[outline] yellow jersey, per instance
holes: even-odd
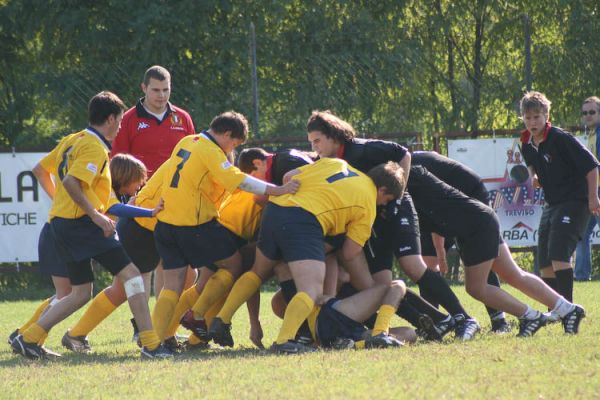
[[[372,227],[376,214],[376,203],[377,191],[375,185],[369,177],[358,170],[353,168],[344,160],[331,158],[323,158],[312,164],[299,167],[300,174],[292,177],[300,182],[300,187],[297,193],[284,195],[277,197],[271,197],[269,201],[284,207],[300,207],[314,215],[322,226],[324,235],[333,236],[345,233],[351,239],[363,247],[370,236]]]
[[[238,189],[223,202],[219,210],[219,214],[218,221],[229,230],[238,236],[246,240],[251,241],[255,236],[259,224],[262,211],[262,207],[254,201],[254,194],[247,192]]]
[[[146,183],[136,196],[135,205],[139,207],[154,209],[159,203],[161,196],[161,192],[165,170],[166,170],[165,164],[163,163]],[[138,217],[133,219],[141,226],[153,232],[157,221],[157,217]]]
[[[50,154],[54,160],[55,166],[48,160],[43,160],[42,167],[56,168],[56,193],[49,213],[51,218],[58,217],[73,219],[83,217],[85,213],[72,199],[62,184],[64,177],[68,175],[75,177],[83,183],[82,188],[84,194],[93,207],[100,212],[105,213],[109,206],[112,188],[108,157],[110,146],[104,137],[92,128],[87,128],[82,131],[66,137]]]
[[[178,226],[197,226],[218,217],[218,210],[224,199],[240,185],[246,175],[230,163],[223,151],[208,133],[201,134],[187,136],[179,142],[173,151],[171,156],[165,163],[166,169],[164,173],[162,189],[162,196],[164,200],[164,210],[157,215],[159,221]]]

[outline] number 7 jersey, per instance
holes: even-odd
[[[240,184],[245,179],[246,175],[230,163],[223,151],[209,134],[205,132],[197,135],[187,136],[179,142],[173,151],[170,158],[166,161],[162,187],[162,197],[164,201],[164,210],[157,215],[159,221],[177,226],[194,226],[202,224],[218,217],[218,210],[221,204]]]

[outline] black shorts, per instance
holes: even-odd
[[[323,347],[331,347],[337,338],[348,338],[356,341],[363,340],[367,331],[364,325],[354,320],[339,312],[334,308],[339,299],[334,298],[329,300],[326,304],[322,306],[316,321],[316,333],[317,339]]]
[[[287,263],[302,260],[315,260],[324,262],[325,257],[323,229],[316,217],[309,212],[299,207],[282,207],[273,203],[268,203],[263,212],[260,231],[257,246],[266,257],[272,260],[283,260]]]
[[[40,233],[38,244],[38,255],[40,272],[46,275],[66,278],[69,276],[66,263],[63,259],[59,251],[58,245],[53,234],[49,223],[45,223]]]
[[[553,261],[569,262],[579,240],[583,237],[591,216],[587,203],[580,201],[570,201],[550,206],[549,205],[544,208],[540,221],[538,232],[538,255],[539,267],[544,268],[550,266]]]
[[[421,254],[419,226],[417,213],[413,204],[412,199],[406,191],[404,196],[399,203],[395,202],[388,204],[385,209],[379,212],[374,223],[371,237],[365,245],[364,250],[371,274],[384,270],[392,269],[393,257],[399,258],[405,256]]]
[[[429,256],[433,257],[438,256],[432,240],[431,233],[426,231],[421,230],[420,242],[421,246],[421,252],[422,256]],[[443,238],[445,239],[444,243],[444,247],[446,251],[447,251],[454,246],[455,242],[454,238]]]
[[[332,250],[332,251],[336,251],[342,249],[344,243],[346,238],[346,234],[338,234],[340,235],[332,236],[325,236],[324,239],[325,243],[329,244],[333,249]]]
[[[140,225],[132,218],[120,218],[116,226],[119,240],[123,246],[126,252],[141,273],[147,273],[153,271],[156,267],[160,260],[154,240],[154,235],[152,231],[145,228]]]
[[[163,268],[167,270],[180,268],[190,265],[195,268],[209,266],[217,261],[231,257],[238,249],[238,242],[235,235],[216,220],[212,220],[203,224],[195,226],[177,226],[158,221],[155,228],[154,237],[157,250],[163,261]]]
[[[474,266],[486,261],[496,259],[499,253],[499,245],[502,241],[499,228],[499,223],[496,215],[493,210],[489,209],[489,212],[481,216],[481,222],[478,229],[471,234],[457,237],[456,242],[459,254],[465,267]]]

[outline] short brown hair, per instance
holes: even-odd
[[[258,159],[262,161],[266,160],[269,154],[266,150],[256,147],[258,148],[247,148],[241,151],[238,158],[238,168],[243,172],[249,174],[257,168],[253,165],[253,161]]]
[[[126,108],[126,107],[122,100],[114,93],[107,91],[102,91],[91,98],[91,99],[88,105],[88,120],[91,125],[101,125],[106,122],[110,115],[119,116]]]
[[[144,75],[143,81],[144,85],[148,85],[151,79],[155,79],[161,81],[166,80],[170,82],[171,80],[171,76],[168,70],[163,67],[158,65],[154,65],[147,69]]]
[[[307,122],[307,132],[318,131],[327,137],[330,138],[339,143],[349,141],[357,135],[353,127],[347,122],[338,117],[328,110],[324,111],[313,111]]]
[[[400,198],[402,195],[406,186],[404,170],[398,163],[391,161],[378,165],[369,170],[367,174],[372,180],[377,188],[385,187],[387,193],[395,196],[395,198]]]
[[[547,116],[549,115],[551,103],[543,93],[535,91],[528,91],[523,97],[520,102],[520,111],[522,116],[528,111],[534,111],[543,113]]]
[[[589,97],[584,100],[582,105],[585,104],[591,103],[595,103],[598,110],[599,112],[600,110],[600,98],[596,96],[593,96]]]
[[[234,111],[228,111],[217,116],[210,122],[210,130],[217,134],[223,134],[228,131],[231,131],[231,137],[234,138],[246,140],[248,137],[248,123],[245,117],[241,114]]]
[[[127,185],[135,181],[145,181],[147,177],[147,170],[144,164],[140,160],[129,154],[117,154],[110,160],[110,170],[113,190],[118,194],[118,190],[123,186]]]

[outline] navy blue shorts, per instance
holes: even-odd
[[[147,273],[153,271],[159,263],[160,259],[155,245],[153,232],[141,226],[133,218],[120,218],[116,226],[118,237],[126,252],[136,267],[143,273]]]
[[[76,219],[67,219],[56,217],[51,220],[50,226],[62,259],[66,264],[71,285],[78,285],[93,282],[94,277],[90,262],[92,258],[96,260],[113,275],[116,275],[131,262],[121,244],[114,234],[108,238],[104,236],[103,232],[87,215]]]
[[[316,321],[316,337],[323,347],[331,347],[337,338],[348,338],[356,341],[363,340],[367,331],[364,325],[354,320],[339,312],[334,308],[339,299],[334,298],[329,300],[326,304],[322,306]]]
[[[282,260],[289,262],[304,260],[316,260],[324,262],[325,257],[323,229],[315,216],[309,212],[299,207],[282,207],[272,203],[268,203],[263,212],[260,231],[257,246],[266,257],[272,260]]]
[[[60,248],[60,253],[66,262],[76,261],[75,262],[93,258],[98,255],[103,254],[113,249],[122,247],[114,234],[109,237],[105,237],[103,232],[87,215],[76,219],[68,219],[56,217],[51,220],[52,231]]]
[[[569,201],[559,204],[546,206],[543,211],[540,221],[538,232],[538,253],[539,267],[544,268],[550,266],[553,260],[556,261],[569,262],[579,240],[583,237],[591,216],[586,202],[578,201]]]
[[[63,260],[49,223],[45,223],[40,233],[38,244],[38,255],[40,272],[46,275],[66,278],[69,276],[66,264]]]
[[[177,226],[158,221],[155,228],[154,237],[157,250],[163,261],[163,266],[165,270],[181,268],[190,265],[195,268],[209,266],[218,261],[231,257],[239,248],[239,238],[216,220],[212,220],[203,224],[195,226]]]

